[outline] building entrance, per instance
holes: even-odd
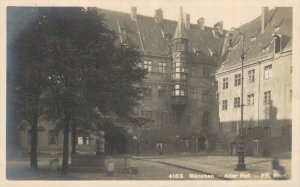
[[[206,137],[199,137],[198,140],[198,151],[205,151],[206,147]]]
[[[120,129],[116,128],[112,128],[112,129],[107,132],[106,131],[105,138],[106,141],[105,146],[105,150],[106,154],[114,155],[115,154],[127,154],[128,152],[128,141],[126,136],[124,132]]]

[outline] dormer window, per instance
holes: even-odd
[[[265,52],[269,50],[269,47],[267,46],[263,48],[262,52]]]
[[[199,49],[195,48],[193,48],[193,52],[198,56],[200,55],[200,53]]]
[[[274,53],[280,53],[281,51],[281,41],[282,37],[279,35],[274,35]]]
[[[256,40],[256,36],[252,36],[254,37],[251,37],[251,42],[257,41]]]
[[[162,30],[163,37],[165,40],[169,40],[169,42],[172,38],[172,34],[171,33],[163,32]]]
[[[215,51],[214,53],[210,48],[207,48],[209,52],[211,57],[215,57],[216,55]]]
[[[273,30],[275,34],[276,33],[280,30],[280,27],[278,25],[276,28],[275,26]]]

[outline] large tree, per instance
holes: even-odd
[[[7,108],[13,108],[13,117],[22,119],[28,121],[31,126],[29,133],[31,134],[30,145],[31,146],[30,153],[30,167],[33,169],[37,169],[37,147],[38,125],[38,119],[41,115],[41,111],[44,105],[43,100],[41,96],[43,91],[48,85],[48,81],[47,81],[44,51],[46,47],[46,36],[42,33],[45,33],[45,28],[43,24],[41,24],[41,17],[34,17],[33,22],[37,23],[28,27],[28,22],[26,27],[23,22],[26,23],[28,16],[32,19],[36,11],[26,11],[19,9],[10,10],[9,15],[8,30],[11,31],[8,35],[10,39],[10,43],[8,46],[8,90],[10,105],[14,105]],[[17,15],[18,11],[21,15]]]
[[[106,114],[114,113],[132,122],[136,121],[133,110],[138,104],[145,74],[146,72],[137,67],[140,60],[140,54],[126,45],[118,43],[116,33],[109,30],[103,23],[104,18],[97,9],[91,8],[87,9],[77,8],[45,8],[39,10],[38,18],[36,24],[26,32],[35,33],[42,36],[37,39],[38,43],[31,43],[31,41],[24,41],[25,45],[30,46],[34,49],[42,49],[31,54],[27,51],[25,55],[31,55],[30,63],[35,63],[39,67],[29,71],[31,75],[37,73],[43,78],[38,77],[30,80],[33,81],[37,79],[42,81],[41,85],[48,85],[37,87],[43,90],[38,92],[39,96],[32,97],[33,101],[45,100],[44,110],[49,118],[60,118],[63,122],[64,139],[63,146],[63,160],[62,173],[67,173],[68,166],[69,132],[71,124],[75,122],[78,117],[89,119],[89,114],[94,113],[95,107],[99,113]],[[38,32],[32,28],[39,28]],[[34,58],[40,56],[39,60]],[[38,106],[33,104],[35,108]],[[76,128],[75,124],[72,128]]]

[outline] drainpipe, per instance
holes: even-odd
[[[259,62],[259,66],[257,67],[259,67],[258,76],[258,98],[257,96],[258,100],[258,108],[257,112],[258,110],[257,125],[258,130],[259,132],[260,122],[260,99],[261,83],[261,62]],[[257,155],[259,158],[259,135],[257,138]]]

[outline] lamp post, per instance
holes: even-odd
[[[244,63],[245,55],[244,44],[245,34],[240,31],[239,29],[235,28],[231,28],[230,31],[235,30],[237,30],[242,37],[242,43],[241,60],[242,65],[241,66],[241,72],[242,70],[241,77],[241,127],[240,125],[241,130],[239,130],[239,136],[238,155],[238,163],[236,169],[236,170],[243,171],[241,170],[246,170],[246,167],[244,162],[245,154],[245,149],[243,133],[243,119],[244,105],[243,101],[244,93]],[[232,45],[231,38],[229,44]]]
[[[138,155],[140,154],[139,145],[139,139],[136,135],[134,136],[133,137],[134,142],[135,140],[136,148],[136,155],[140,156]]]

